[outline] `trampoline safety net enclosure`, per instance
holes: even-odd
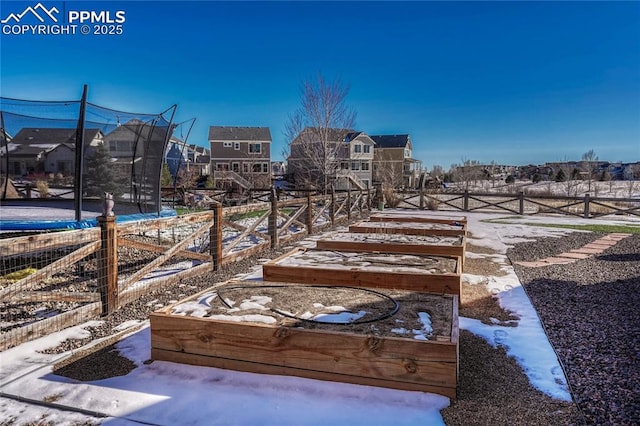
[[[74,209],[77,221],[95,218],[105,192],[112,194],[120,213],[161,213],[160,178],[165,149],[172,135],[175,105],[158,114],[130,113],[107,108],[87,102],[87,89],[85,85],[82,99],[69,101],[29,101],[0,97],[0,194],[3,204],[18,201],[25,203],[55,199],[56,205]],[[29,187],[27,196],[24,190]]]

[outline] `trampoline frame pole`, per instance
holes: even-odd
[[[78,122],[76,131],[75,162],[75,171],[74,200],[75,220],[79,223],[82,219],[82,210],[83,184],[82,179],[84,163],[84,126],[88,86],[85,84],[83,87],[83,92],[80,107]]]

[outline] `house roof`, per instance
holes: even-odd
[[[363,132],[352,130],[354,129],[347,129],[329,128],[325,130],[328,132],[328,140],[333,141],[350,142],[359,136],[363,134]],[[298,135],[295,140],[300,140],[304,134],[306,140],[310,135],[314,138],[319,133],[321,129],[313,127],[305,127]]]
[[[379,148],[402,148],[406,147],[409,142],[409,134],[403,134],[401,135],[372,135],[370,136],[374,141]]]
[[[227,126],[210,126],[209,131],[209,140],[224,141],[231,141],[235,140],[248,141],[270,141],[272,140],[269,127],[249,127]]]
[[[76,128],[22,128],[10,142],[14,144],[35,145],[48,145],[50,146],[67,143],[75,144],[76,132]],[[84,137],[86,142],[92,140],[99,136],[101,130],[97,129],[85,129]]]
[[[164,143],[168,132],[173,132],[173,128],[166,126],[158,125],[148,122],[144,122],[137,119],[133,119],[115,128],[104,136],[105,142],[118,141],[135,141],[140,139],[156,143],[160,142]]]
[[[353,140],[359,136],[363,132],[350,132],[346,134],[343,139],[344,142],[349,142]]]

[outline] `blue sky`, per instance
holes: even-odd
[[[640,2],[306,2],[116,1],[66,2],[41,0],[45,8],[55,6],[62,11],[78,10],[126,12],[122,35],[0,35],[0,94],[5,97],[45,100],[80,99],[83,83],[89,86],[89,102],[126,111],[155,113],[177,104],[176,122],[197,118],[188,142],[206,145],[209,125],[270,126],[274,144],[271,155],[277,160],[286,141],[282,133],[288,116],[299,106],[299,83],[320,73],[329,79],[338,78],[351,88],[347,101],[358,113],[356,129],[372,134],[410,134],[414,143],[414,154],[429,170],[435,163],[446,168],[465,159],[504,164],[525,164],[578,159],[592,148],[602,161],[640,161]],[[1,1],[1,19],[39,2]]]

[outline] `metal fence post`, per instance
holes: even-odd
[[[101,246],[98,252],[98,264],[97,279],[102,305],[102,314],[106,315],[116,310],[118,306],[118,265],[117,242],[117,235],[116,216],[112,215],[108,216],[103,215],[96,218],[101,229]]]
[[[213,211],[213,225],[210,229],[210,253],[212,257],[213,271],[218,271],[222,262],[222,221],[223,219],[222,204],[217,202],[210,205]]]
[[[469,193],[467,189],[466,188],[464,192],[463,205],[463,210],[465,211],[469,211]]]

